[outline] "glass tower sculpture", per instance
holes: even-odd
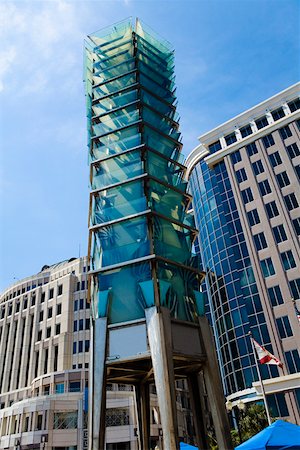
[[[196,257],[192,255],[192,246],[197,233],[193,218],[187,211],[191,200],[184,177],[185,169],[181,161],[181,147],[174,79],[174,52],[169,43],[158,37],[138,20],[133,27],[130,19],[88,36],[85,54],[85,79],[88,123],[88,137],[91,189],[89,211],[89,245],[90,275],[89,294],[92,312],[93,336],[90,382],[90,449],[104,449],[105,409],[105,385],[107,379],[135,385],[139,418],[139,438],[141,448],[149,448],[149,425],[148,382],[156,382],[165,449],[176,449],[178,445],[174,380],[190,374],[189,381],[191,385],[208,355],[200,333],[199,319],[206,325],[203,315],[203,298],[199,289],[203,274],[199,269]],[[205,433],[198,432],[199,445],[205,442]],[[185,348],[190,341],[193,348]]]

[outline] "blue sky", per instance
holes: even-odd
[[[177,93],[185,153],[189,152],[197,143],[198,136],[246,109],[299,81],[299,0],[195,0],[132,0],[54,1],[4,1],[0,2],[1,37],[0,60],[0,130],[1,134],[0,185],[0,248],[1,266],[0,291],[16,280],[38,272],[42,266],[75,256],[87,254],[88,177],[84,88],[82,82],[83,42],[85,35],[131,16],[137,16],[174,45],[176,52]]]

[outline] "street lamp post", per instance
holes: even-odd
[[[225,404],[227,411],[231,412],[232,410],[233,415],[234,423],[235,421],[237,427],[239,438],[240,443],[242,443],[243,442],[242,435],[240,427],[240,417],[243,417],[243,411],[245,410],[246,406],[244,402],[240,399],[235,405],[229,400]],[[237,407],[235,412],[235,406]]]

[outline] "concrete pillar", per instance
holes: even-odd
[[[203,393],[200,384],[199,376],[196,372],[187,377],[189,391],[189,395],[193,417],[193,421],[197,443],[199,449],[204,449],[209,447],[207,442],[206,435],[205,418],[203,412],[203,403],[201,400]]]
[[[141,450],[150,448],[150,402],[149,383],[141,383],[135,386],[136,401],[138,421],[138,431],[139,449]]]
[[[207,320],[204,316],[198,318],[201,331],[203,350],[204,348],[207,358],[204,369],[204,378],[210,407],[218,444],[219,448],[223,450],[232,450],[230,430],[228,418],[225,406],[225,400],[221,385],[222,387],[220,376],[219,369],[214,346],[212,345],[213,341],[213,337]]]
[[[152,307],[145,310],[148,337],[152,361],[161,419],[161,423],[163,432],[163,450],[174,450],[179,449],[177,420],[176,401],[175,385],[173,361],[172,348],[172,342],[170,312],[167,308],[163,308]]]

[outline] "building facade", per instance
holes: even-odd
[[[86,301],[87,293],[87,265],[86,258],[73,259],[45,267],[37,274],[19,281],[4,291],[0,298],[0,449],[31,449],[82,450],[87,449],[87,394],[89,373],[90,319],[90,308]],[[136,429],[137,425],[135,402],[135,394],[132,386],[111,383],[107,385],[106,450],[137,450],[138,446]],[[191,433],[191,422],[189,402],[184,384],[177,383],[177,408],[181,438]],[[152,388],[151,399],[151,432],[153,448],[159,440],[160,419],[155,392]]]
[[[299,245],[300,223],[300,117],[299,83],[267,100],[201,136],[200,143],[187,158],[189,185],[194,198],[193,204],[199,236],[197,247],[206,274],[207,312],[213,327],[225,394],[235,406],[240,398],[245,402],[250,402],[261,398],[254,358],[248,333],[252,332],[253,337],[281,360],[284,364],[283,369],[268,365],[260,366],[266,389],[269,406],[274,417],[283,417],[299,424],[300,396],[300,329],[296,308],[300,309],[300,249]]]

